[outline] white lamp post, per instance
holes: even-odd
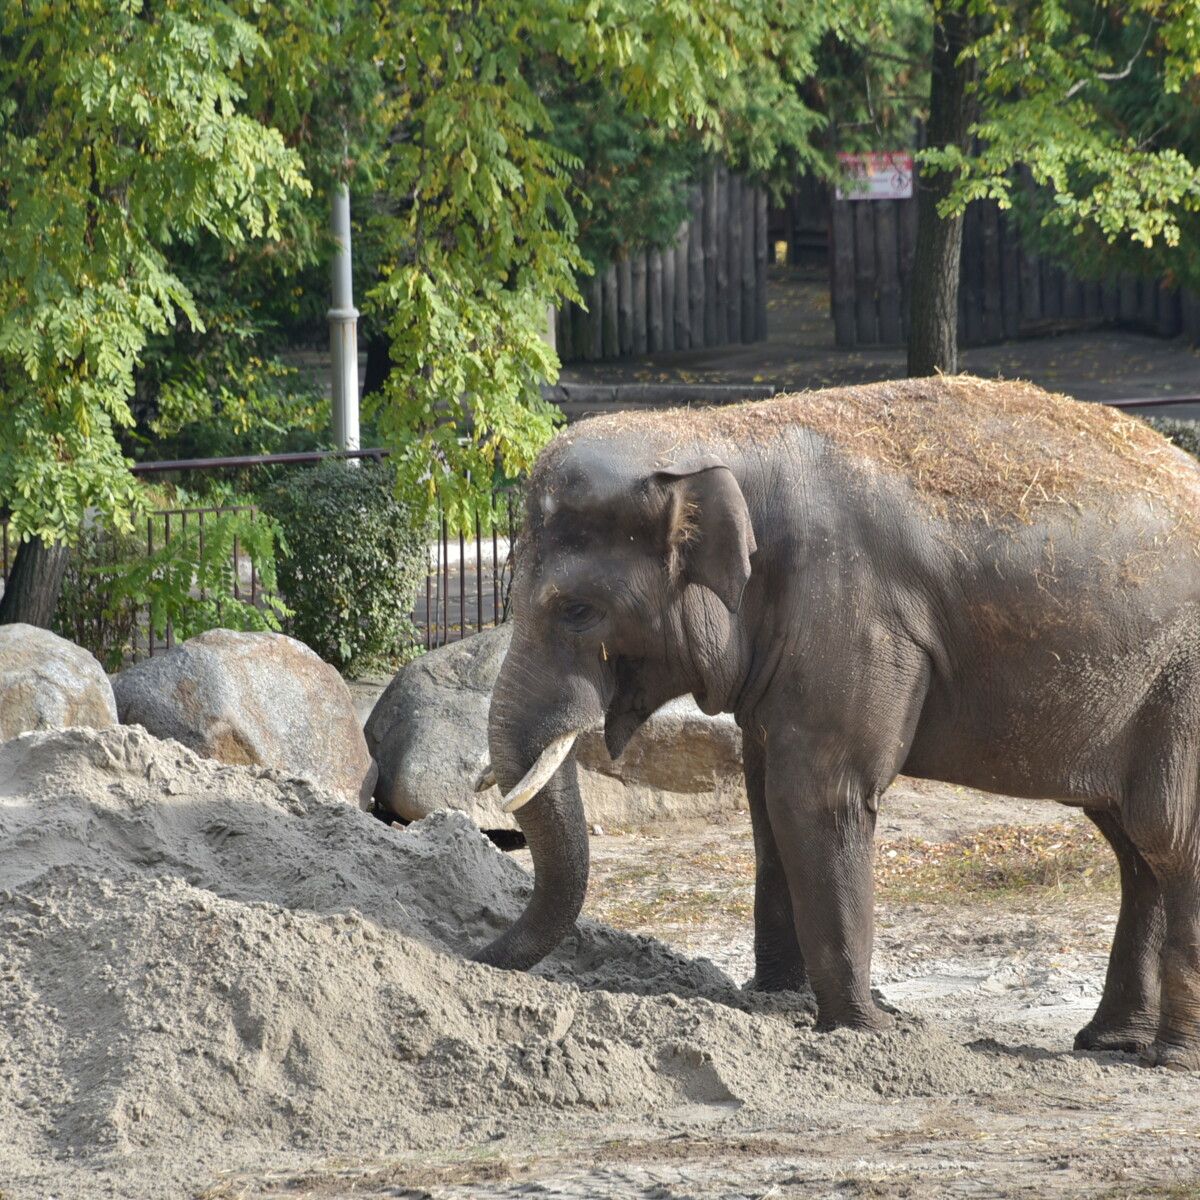
[[[331,229],[337,245],[332,266],[332,306],[328,311],[331,345],[333,432],[335,443],[339,449],[356,450],[360,448],[358,358],[356,325],[359,314],[353,303],[353,291],[349,189],[344,183],[335,188],[332,200]]]

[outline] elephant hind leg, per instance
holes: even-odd
[[[1109,976],[1120,970],[1148,970],[1151,952],[1157,950],[1159,970],[1159,1008],[1157,1028],[1149,1045],[1142,1049],[1142,1064],[1184,1070],[1200,1070],[1200,831],[1197,827],[1197,776],[1200,772],[1200,747],[1189,752],[1181,738],[1158,761],[1163,764],[1156,779],[1148,773],[1121,809],[1120,828],[1156,880],[1160,903],[1152,910],[1148,904],[1149,884],[1144,884],[1140,925],[1129,929],[1127,946],[1115,944]],[[1139,934],[1146,944],[1140,947],[1134,943]],[[1122,862],[1122,882],[1125,886],[1125,866]]]
[[[1159,1027],[1161,954],[1166,925],[1161,890],[1154,872],[1125,832],[1116,813],[1108,810],[1084,809],[1111,846],[1120,865],[1121,903],[1102,999],[1093,1018],[1075,1035],[1076,1050],[1114,1050],[1143,1053],[1153,1044]]]

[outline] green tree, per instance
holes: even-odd
[[[69,541],[89,508],[119,529],[140,501],[119,442],[140,380],[154,437],[199,420],[225,419],[257,356],[249,351],[271,316],[258,305],[270,279],[288,279],[321,255],[328,189],[344,180],[371,199],[368,226],[378,281],[367,297],[370,314],[388,329],[395,368],[373,414],[381,437],[396,452],[401,490],[442,498],[452,521],[463,520],[497,474],[522,471],[551,432],[555,416],[539,396],[559,365],[539,336],[548,306],[576,296],[576,278],[588,265],[579,246],[581,213],[587,220],[586,171],[554,117],[555,96],[601,88],[647,145],[720,152],[764,176],[814,152],[811,138],[822,122],[802,96],[832,14],[805,4],[725,0],[701,7],[684,0],[276,0],[19,0],[0,16],[0,224],[6,252],[0,267],[0,490],[15,533],[48,550]],[[236,282],[245,270],[261,272],[251,305]]]
[[[540,337],[548,307],[577,297],[576,276],[588,268],[579,246],[580,219],[587,220],[586,197],[578,184],[583,165],[568,149],[570,129],[556,129],[552,110],[566,89],[539,89],[538,81],[558,74],[584,95],[598,87],[626,122],[643,119],[653,138],[689,137],[704,151],[722,150],[760,173],[796,154],[811,154],[811,135],[822,119],[805,105],[801,90],[829,17],[807,5],[722,2],[700,6],[681,0],[608,0],[600,4],[574,0],[497,0],[493,3],[411,0],[382,14],[379,36],[394,52],[380,56],[393,76],[386,82],[385,126],[393,131],[386,172],[389,208],[374,219],[381,241],[397,249],[368,300],[388,319],[395,370],[371,409],[385,442],[399,451],[401,476],[440,494],[453,521],[465,518],[482,483],[524,469],[550,433],[555,413],[540,400],[539,384],[557,376],[558,362]]]
[[[237,75],[267,52],[260,34],[221,0],[121,0],[26,0],[6,5],[0,18],[0,285],[0,492],[15,536],[49,548],[74,538],[84,511],[92,507],[117,526],[127,525],[140,500],[114,433],[130,423],[135,367],[151,336],[169,331],[178,314],[201,326],[194,299],[169,262],[170,247],[207,232],[230,244],[273,234],[285,195],[306,188],[300,157],[279,134],[246,114]],[[0,619],[21,619],[26,588],[10,587]]]
[[[1200,69],[1200,13],[1194,0],[1137,0],[1121,6],[1086,6],[1079,0],[934,0],[934,22],[968,18],[974,29],[941,80],[970,136],[931,146],[921,157],[923,172],[938,182],[936,202],[923,210],[917,245],[938,239],[938,222],[955,222],[973,199],[994,198],[1005,208],[1014,205],[1018,167],[1024,167],[1049,198],[1040,213],[1043,223],[1072,237],[1131,243],[1149,249],[1179,246],[1183,222],[1200,209],[1200,146],[1194,138],[1194,105]],[[913,305],[938,309],[942,328],[915,321],[909,349],[910,374],[956,369],[955,338],[945,332],[956,311],[945,289],[958,287],[942,273],[922,270],[913,277]],[[1191,278],[1200,276],[1194,255],[1181,257]]]

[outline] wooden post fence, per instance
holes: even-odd
[[[767,332],[767,197],[765,191],[718,167],[691,191],[688,218],[680,225],[673,246],[630,254],[581,285],[587,310],[570,304],[558,312],[557,341],[561,359],[594,360],[765,340]]]

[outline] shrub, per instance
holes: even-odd
[[[163,523],[152,513],[158,548],[149,551],[143,535],[115,533],[99,525],[85,530],[72,550],[55,618],[56,631],[94,653],[109,671],[116,670],[134,650],[144,622],[162,639],[170,627],[179,641],[216,627],[250,631],[280,629],[279,618],[289,611],[274,595],[277,585],[274,555],[276,529],[272,519],[245,509],[211,515],[202,528],[195,520],[186,528],[177,522],[168,540]],[[234,597],[233,549],[236,542],[241,556],[254,562],[263,590],[259,606]]]
[[[352,676],[379,670],[392,670],[416,653],[417,632],[410,619],[417,591],[427,575],[428,523],[395,496],[395,472],[390,467],[365,461],[356,466],[329,459],[318,467],[295,474],[260,495],[260,503],[280,523],[287,548],[279,567],[279,585],[292,610],[287,630],[340,670]]]
[[[1146,419],[1148,424],[1179,447],[1194,457],[1200,459],[1200,421],[1192,420],[1183,420],[1167,417],[1151,416]]]
[[[110,672],[118,669],[126,656],[132,654],[139,626],[139,606],[135,598],[114,589],[113,581],[125,565],[145,551],[144,540],[133,534],[117,534],[95,526],[82,533],[78,542],[71,549],[54,620],[54,631],[94,654]]]

